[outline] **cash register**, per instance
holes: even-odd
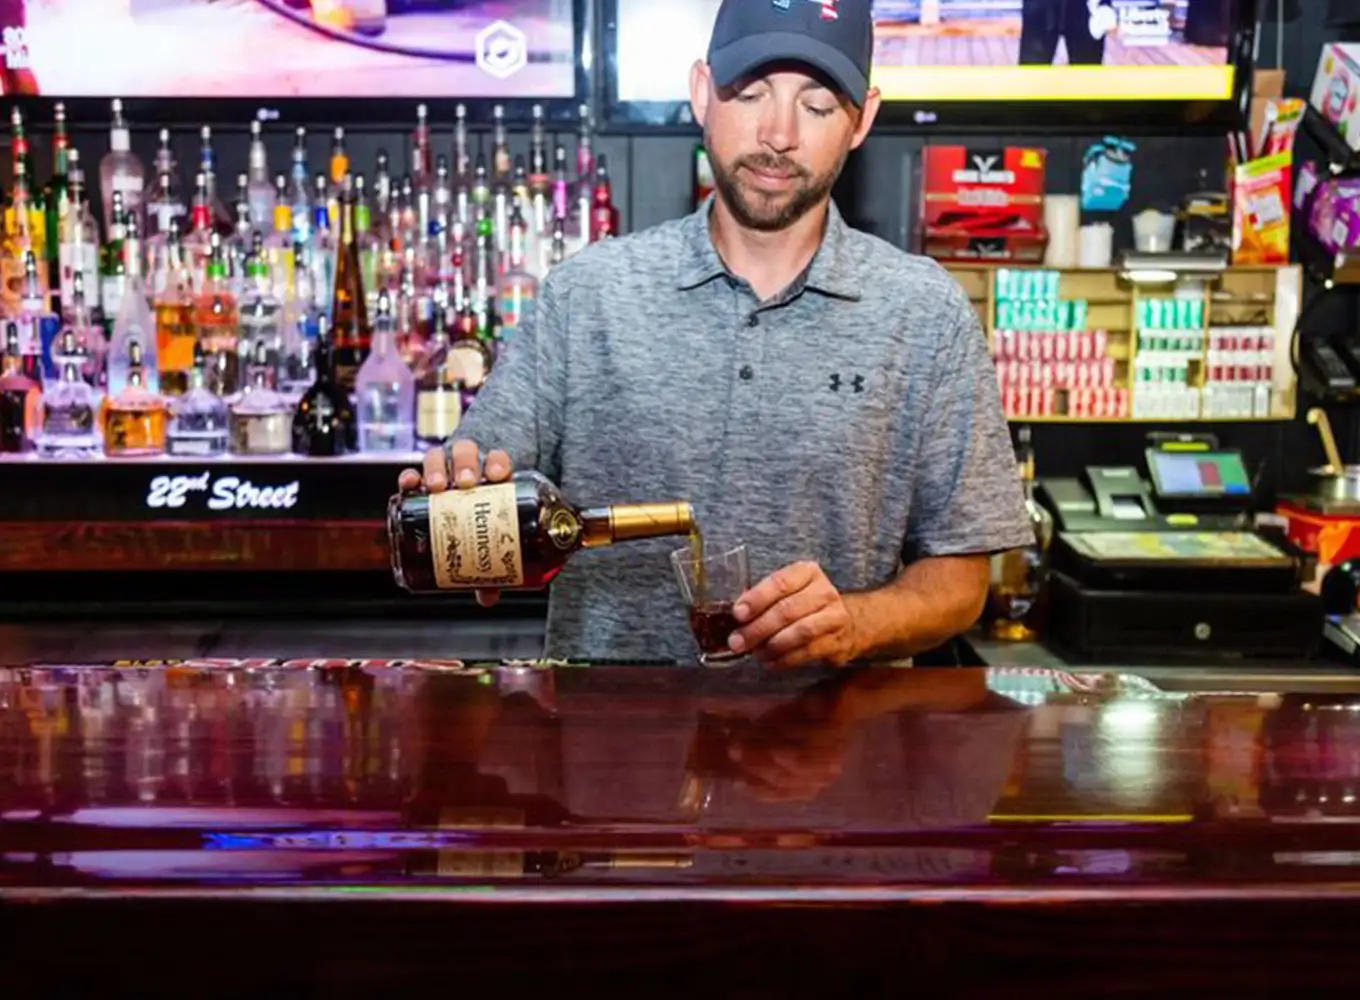
[[[1129,661],[1130,657],[1200,661],[1229,658],[1301,659],[1310,655],[1319,644],[1322,622],[1321,601],[1301,588],[1311,577],[1315,562],[1283,537],[1253,526],[1253,487],[1239,451],[1219,448],[1213,436],[1152,436],[1144,454],[1145,466],[1090,466],[1077,478],[1040,479],[1034,497],[1053,517],[1054,533],[1049,552],[1049,638],[1059,646],[1092,662]]]

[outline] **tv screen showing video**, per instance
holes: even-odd
[[[60,97],[191,98],[570,98],[576,95],[576,29],[573,0],[0,0],[5,94]]]
[[[1120,101],[1227,101],[1233,97],[1236,71],[1230,53],[1239,18],[1238,0],[875,0],[875,39],[872,81],[887,101],[935,105],[953,102]],[[687,100],[688,67],[704,56],[719,0],[617,0],[614,99],[619,102],[669,102]]]

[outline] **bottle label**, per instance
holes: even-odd
[[[432,560],[437,585],[441,590],[475,587],[518,587],[524,580],[515,486],[511,482],[480,487],[474,490],[449,490],[429,496],[429,520]]]
[[[461,417],[462,406],[460,393],[455,387],[443,387],[436,389],[420,390],[417,399],[417,436],[426,441],[443,441],[457,428]]]

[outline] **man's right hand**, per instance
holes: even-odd
[[[452,450],[452,468],[449,467],[448,454],[444,447],[431,448],[425,454],[422,470],[406,469],[399,474],[398,487],[403,492],[415,492],[423,488],[430,493],[443,492],[452,483],[457,489],[471,489],[484,482],[496,483],[508,480],[513,470],[511,458],[504,450],[496,450],[487,455],[484,467],[479,459],[479,447],[472,441],[464,440],[454,443]],[[475,591],[479,604],[489,608],[499,600],[500,592],[497,588]]]

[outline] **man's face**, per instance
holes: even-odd
[[[726,90],[717,88],[702,61],[691,72],[691,97],[696,117],[704,130],[704,138],[719,193],[737,221],[746,228],[769,232],[786,229],[828,197],[850,151],[861,144],[877,111],[879,95],[872,90],[861,110],[817,76],[800,67],[772,66]]]

